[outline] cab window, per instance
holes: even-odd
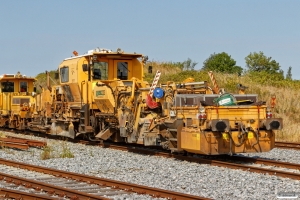
[[[106,62],[96,62],[95,64],[94,62],[93,71],[93,79],[100,80],[108,80],[108,63]]]
[[[1,84],[2,92],[14,92],[14,82],[10,82],[8,81],[6,82],[2,82]]]
[[[30,103],[30,99],[28,98],[13,98],[12,100],[12,104],[16,104],[17,106],[17,104],[22,105],[25,103],[29,104]]]
[[[27,91],[28,85],[27,87],[27,82],[20,82],[20,92],[27,92]]]
[[[117,78],[121,80],[128,80],[128,62],[118,62],[117,65],[118,70],[117,73]]]
[[[69,67],[65,66],[66,67],[62,67],[60,70],[61,79],[61,83],[64,83],[69,81]]]

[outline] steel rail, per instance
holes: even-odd
[[[0,138],[0,145],[1,147],[14,148],[22,150],[26,150],[30,147],[38,147],[40,148],[45,146],[48,144],[45,142],[35,140],[23,139],[24,138],[10,137],[11,136],[4,138]]]
[[[4,198],[5,199],[14,199],[31,200],[37,200],[42,199],[46,200],[59,199],[57,198],[51,197],[46,195],[42,195],[34,193],[29,193],[16,190],[13,190],[4,188],[0,188],[0,199]]]
[[[250,162],[248,163],[260,164],[264,165],[280,167],[290,169],[300,170],[300,164],[296,163],[284,162],[275,160],[271,160],[267,159],[257,158],[241,156],[233,156],[223,155],[225,156],[220,156],[222,157],[229,160],[235,161]]]
[[[33,180],[20,177],[7,174],[3,173],[0,172],[0,180],[3,180],[7,182],[13,183],[17,185],[22,185],[28,188],[33,188],[36,190],[41,190],[45,191],[49,194],[55,194],[61,197],[65,197],[66,196],[73,199],[86,199],[95,200],[100,199],[107,200],[110,198],[106,198],[86,193],[62,187],[57,186],[43,182]]]
[[[290,142],[275,142],[275,147],[278,148],[289,149],[293,149],[300,150],[300,143]]]
[[[10,139],[15,142],[22,143],[26,144],[31,147],[43,147],[47,145],[47,142],[40,141],[36,140],[21,138],[17,137],[9,136],[6,138]]]
[[[121,189],[126,191],[133,192],[139,194],[146,194],[150,195],[154,197],[158,197],[172,199],[180,199],[184,200],[193,199],[210,199],[207,198],[186,194],[155,188],[129,183],[118,181],[102,178],[95,177],[81,174],[48,168],[19,162],[2,159],[0,159],[0,164],[16,167],[29,170],[43,173],[61,177],[68,178],[100,185],[110,187],[117,189]],[[94,195],[89,198],[94,199],[95,197]],[[68,195],[68,190],[64,192]],[[35,187],[38,187],[36,182]],[[47,185],[44,186],[47,187]]]
[[[7,138],[0,138],[0,144],[1,148],[14,148],[24,150],[26,150],[30,147],[26,144],[17,142],[11,140]]]

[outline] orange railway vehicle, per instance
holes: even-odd
[[[2,114],[1,125],[8,125],[12,128],[23,128],[71,138],[81,137],[91,140],[101,141],[106,140],[117,142],[135,143],[146,146],[160,146],[173,152],[183,153],[187,152],[201,154],[213,155],[252,152],[266,152],[271,150],[274,146],[276,131],[282,129],[282,118],[272,118],[271,110],[267,107],[265,102],[259,101],[257,94],[244,94],[244,87],[240,88],[241,94],[228,94],[220,92],[212,73],[209,74],[215,87],[211,89],[206,81],[195,81],[191,77],[180,84],[169,80],[166,84],[159,84],[160,72],[156,72],[152,85],[143,80],[144,75],[143,68],[148,57],[141,54],[124,52],[121,48],[116,51],[96,48],[81,56],[76,53],[74,57],[67,58],[59,65],[57,76],[61,82],[51,87],[48,83],[48,89],[37,95],[28,95],[30,105],[25,114],[18,114],[22,117],[12,117],[16,111],[11,108],[2,106],[8,100],[1,99],[1,110]],[[28,92],[32,92],[33,87],[28,81]],[[6,97],[8,94],[2,90],[1,95]],[[15,90],[10,95],[20,87],[15,82]],[[23,109],[21,102],[18,109]],[[13,124],[23,124],[18,126],[14,127]],[[10,99],[8,105],[14,102]],[[1,83],[6,82],[1,78]]]

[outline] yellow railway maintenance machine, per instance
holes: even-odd
[[[14,128],[20,130],[25,130],[28,122],[30,122],[33,116],[35,109],[35,90],[34,83],[36,79],[23,75],[19,72],[16,74],[5,74],[0,76],[0,86],[1,84],[0,93],[0,114],[1,112],[0,121],[0,127],[5,127]]]
[[[136,143],[146,146],[160,146],[173,152],[186,152],[215,155],[248,152],[264,152],[269,151],[274,147],[275,135],[274,130],[282,129],[282,118],[273,118],[265,103],[259,100],[256,94],[220,94],[213,78],[214,89],[210,88],[206,81],[196,82],[191,78],[181,83],[168,82],[164,84],[159,84],[160,71],[157,72],[151,86],[143,80],[143,67],[147,58],[141,54],[123,52],[120,48],[115,51],[97,48],[82,55],[73,52],[75,56],[66,59],[58,66],[58,72],[60,83],[51,87],[47,85],[49,89],[36,96],[36,112],[33,120],[28,123],[28,128],[35,131],[43,131],[50,134],[63,136],[72,138],[79,137],[89,138],[91,140],[110,140],[116,142]]]
[[[117,141],[125,140],[118,134],[114,134],[120,129],[119,121],[120,113],[126,113],[130,112],[132,117],[137,114],[135,111],[137,101],[136,97],[138,89],[143,87],[147,87],[147,83],[143,82],[143,68],[146,57],[141,54],[131,53],[124,53],[120,48],[115,52],[110,50],[97,48],[79,56],[75,50],[73,53],[75,57],[66,58],[59,66],[58,71],[60,84],[53,86],[51,90],[46,90],[41,94],[37,96],[37,105],[40,109],[40,112],[45,114],[42,117],[45,124],[41,124],[40,118],[36,118],[34,123],[29,126],[31,130],[39,131],[44,130],[49,133],[74,138],[80,135],[96,139],[95,136],[100,134],[106,139],[111,138]],[[126,122],[128,126],[128,120],[122,121]]]

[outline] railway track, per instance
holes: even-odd
[[[275,142],[275,147],[278,148],[291,149],[300,150],[300,143],[290,142]]]
[[[189,156],[185,156],[167,153],[160,150],[149,149],[138,147],[123,145],[118,145],[110,143],[105,143],[101,144],[93,142],[81,141],[75,141],[81,143],[88,144],[99,145],[104,147],[137,153],[151,155],[160,156],[193,162],[212,165],[213,166],[223,167],[227,168],[236,169],[258,173],[273,175],[291,179],[300,180],[300,165],[298,164],[277,161],[258,158],[254,158],[241,156],[217,156],[213,158],[206,158]],[[184,198],[173,197],[172,198],[182,199]],[[134,192],[140,193],[138,190]],[[152,196],[155,196],[155,194],[152,193]],[[129,189],[125,189],[125,191]]]
[[[69,172],[37,166],[3,159],[0,159],[0,180],[5,181],[5,184],[11,187],[20,189],[27,188],[31,188],[31,191],[36,191],[36,195],[41,195],[50,199],[66,197],[70,199],[109,199],[114,195],[134,193],[145,195],[149,195],[157,199],[157,197],[171,199],[209,199],[207,198],[179,193],[175,192],[128,183],[90,176]],[[39,193],[43,190],[43,194]]]
[[[287,178],[295,179],[300,180],[300,174],[293,171],[288,170],[300,170],[300,165],[298,164],[277,161],[257,158],[238,156],[228,156],[224,155],[220,156],[216,156],[215,158],[209,158],[209,159],[193,157],[189,156],[185,156],[173,154],[159,150],[125,145],[118,145],[111,143],[98,143],[86,141],[76,140],[73,142],[77,142],[85,144],[99,145],[105,148],[110,148],[125,151],[150,155],[160,156],[193,162],[205,164],[209,164],[213,166],[224,167],[235,169],[239,169],[253,172],[279,176]],[[281,144],[290,147],[294,144],[294,148],[298,143],[279,143]],[[269,168],[265,166],[277,167],[277,169]],[[256,165],[245,165],[245,163],[251,163]],[[279,170],[279,168],[283,168],[286,170]],[[243,162],[243,164],[237,163],[239,162]]]
[[[272,160],[257,158],[248,157],[240,156],[231,156],[225,155],[206,158],[198,157],[177,155],[164,152],[140,148],[124,146],[114,145],[108,145],[105,147],[126,151],[144,154],[151,155],[160,156],[177,159],[179,160],[211,165],[212,166],[222,167],[234,169],[238,169],[251,172],[260,173],[278,176],[286,178],[292,178],[290,179],[300,180],[300,164],[284,162]]]
[[[28,147],[34,147],[41,148],[47,145],[47,143],[45,142],[40,141],[36,140],[32,140],[20,138],[8,136],[9,137],[4,138],[0,138],[0,146],[3,148],[14,148],[22,150],[26,150],[30,148]]]

